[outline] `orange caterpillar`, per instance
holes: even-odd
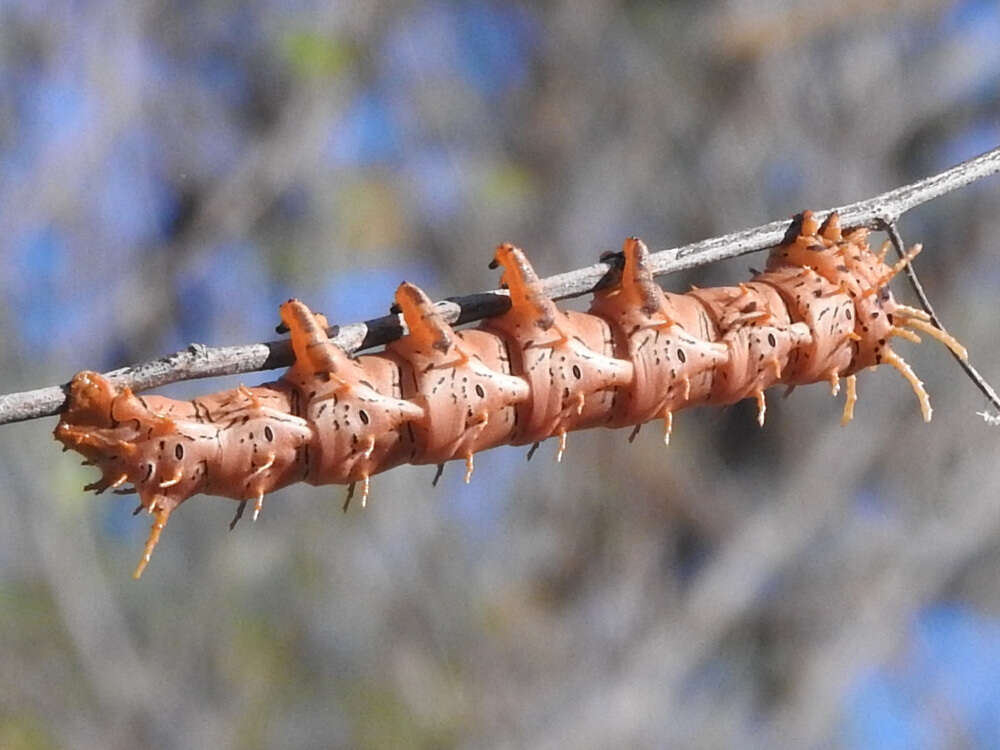
[[[851,420],[856,399],[856,371],[886,363],[900,371],[915,391],[925,421],[932,416],[927,393],[911,369],[888,345],[892,336],[920,342],[912,328],[930,334],[964,357],[962,345],[929,323],[925,312],[897,304],[885,284],[920,251],[918,245],[892,268],[869,249],[865,228],[842,233],[836,213],[820,227],[810,212],[804,212],[799,236],[771,251],[766,270],[739,286],[666,293],[653,280],[642,241],[626,239],[620,275],[615,285],[597,292],[589,313],[565,312],[542,294],[538,278],[521,251],[507,243],[498,247],[492,267],[503,266],[502,283],[510,290],[511,310],[473,329],[454,331],[435,311],[430,299],[416,286],[403,282],[395,296],[409,332],[377,354],[351,357],[326,338],[327,321],[294,299],[282,305],[279,312],[290,333],[296,363],[277,381],[181,401],[118,389],[96,372],[81,372],[72,380],[68,405],[55,430],[55,438],[100,468],[103,476],[86,489],[139,493],[140,503],[155,519],[135,576],[140,577],[172,512],[189,497],[202,492],[240,501],[231,529],[251,500],[256,520],[266,493],[295,482],[350,485],[348,503],[358,482],[364,505],[372,475],[404,463],[439,465],[455,458],[466,462],[466,482],[472,475],[474,453],[503,444],[524,445],[558,437],[560,461],[569,431],[599,426],[620,427],[660,419],[669,442],[674,411],[696,404],[730,404],[750,396],[758,401],[758,422],[764,423],[767,388],[829,382],[835,395],[844,376],[848,385],[843,422]]]

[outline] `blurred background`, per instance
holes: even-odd
[[[340,513],[344,488],[295,486],[268,499],[261,520],[226,531],[234,503],[197,497],[176,514],[141,583],[130,579],[150,522],[131,517],[132,499],[83,493],[95,474],[51,441],[54,418],[0,429],[0,748],[225,748],[1000,747],[1000,511],[997,433],[975,415],[985,403],[940,345],[898,346],[929,387],[935,420],[924,426],[909,386],[893,371],[861,375],[858,418],[840,429],[840,404],[822,384],[770,400],[766,427],[756,428],[754,404],[679,413],[669,449],[651,428],[630,446],[623,431],[573,433],[561,466],[547,443],[529,465],[514,447],[480,454],[470,487],[453,465],[433,490],[433,467],[403,467],[376,478],[369,508]],[[436,298],[495,287],[487,262],[498,241],[520,243],[544,275],[587,265],[634,233],[659,249],[870,196],[945,168],[1000,144],[1000,7],[992,0],[823,2],[510,2],[94,1],[3,0],[0,4],[0,391],[9,392],[67,381],[80,368],[105,370],[171,353],[193,341],[220,346],[273,339],[279,302],[294,294],[341,323],[384,314],[401,279],[417,282]],[[900,225],[905,239],[926,246],[917,266],[943,318],[990,380],[1000,381],[995,304],[1000,285],[1000,185],[995,177],[912,211]],[[663,280],[671,290],[745,280],[762,258],[746,258]],[[267,375],[180,384],[166,391],[177,397],[269,379]]]

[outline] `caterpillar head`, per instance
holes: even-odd
[[[72,449],[100,468],[109,484],[128,471],[126,468],[136,450],[135,441],[140,434],[147,410],[141,401],[127,388],[119,389],[103,376],[93,371],[81,371],[70,382],[67,405],[54,432],[55,438],[63,444],[65,450]],[[107,487],[97,487],[98,492],[103,491]]]
[[[116,490],[129,482],[134,483],[135,490],[118,490],[123,493],[135,491],[142,498],[138,510],[145,508],[156,517],[144,557],[136,572],[136,577],[141,574],[170,512],[190,496],[200,491],[203,477],[200,471],[185,472],[184,467],[190,465],[195,452],[215,449],[206,440],[197,448],[186,448],[174,439],[178,431],[174,419],[155,410],[126,387],[119,388],[97,372],[85,371],[76,375],[70,385],[68,404],[54,432],[55,438],[68,449],[72,449],[85,456],[85,464],[97,466],[102,476],[84,488],[100,494],[108,489]],[[201,463],[196,460],[192,464],[201,467]]]

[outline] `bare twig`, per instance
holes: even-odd
[[[157,360],[106,373],[113,381],[139,391],[178,381],[280,368],[292,364],[292,354],[288,342],[283,340],[241,346],[210,348],[195,344],[185,350]],[[815,213],[820,220],[833,211],[839,212],[844,227],[866,226],[875,230],[894,225],[900,216],[910,209],[1000,171],[1000,152],[998,148],[928,178],[895,189],[870,199]],[[789,230],[790,222],[783,220],[719,237],[655,253],[649,258],[654,275],[664,275],[763,250],[779,244]],[[0,424],[56,415],[65,403],[65,386],[53,386],[31,391],[0,396]],[[400,315],[389,315],[377,319],[331,328],[332,339],[348,352],[389,343],[405,333]],[[503,314],[509,307],[509,299],[504,291],[493,291],[440,301],[437,306],[449,323],[463,323]],[[603,284],[612,266],[604,262],[543,279],[544,291],[554,299],[565,299],[590,293]]]

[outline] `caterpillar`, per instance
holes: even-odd
[[[806,210],[796,234],[771,251],[764,271],[738,286],[696,289],[684,294],[667,293],[652,279],[646,246],[635,237],[625,240],[613,283],[596,292],[588,313],[561,310],[545,293],[524,252],[508,243],[498,246],[491,268],[502,268],[501,283],[510,293],[511,309],[473,329],[455,330],[442,318],[422,289],[404,281],[395,294],[395,309],[402,314],[408,333],[378,353],[353,357],[327,339],[327,320],[296,299],[280,305],[280,316],[291,337],[295,363],[279,380],[181,401],[155,395],[141,396],[89,370],[78,373],[70,384],[67,405],[55,429],[55,438],[99,468],[102,476],[84,489],[136,494],[154,521],[134,578],[142,574],[173,511],[189,497],[201,493],[237,500],[233,528],[251,501],[255,521],[267,493],[295,482],[349,485],[345,511],[359,483],[362,506],[368,501],[371,476],[404,463],[437,465],[435,484],[446,461],[465,461],[467,483],[473,474],[475,453],[501,445],[530,445],[529,458],[541,441],[555,436],[561,461],[569,432],[594,427],[633,427],[632,440],[643,423],[661,419],[668,444],[676,411],[697,404],[723,405],[754,397],[761,426],[765,421],[767,388],[827,382],[835,396],[847,379],[842,424],[850,422],[857,398],[856,374],[865,368],[890,364],[909,382],[926,422],[933,414],[924,385],[889,343],[894,336],[920,343],[916,330],[931,335],[965,358],[965,350],[954,338],[934,326],[923,311],[897,303],[886,284],[921,250],[916,245],[892,266],[885,264],[887,244],[877,253],[870,250],[866,228],[843,231],[837,214],[831,214],[822,225]]]

